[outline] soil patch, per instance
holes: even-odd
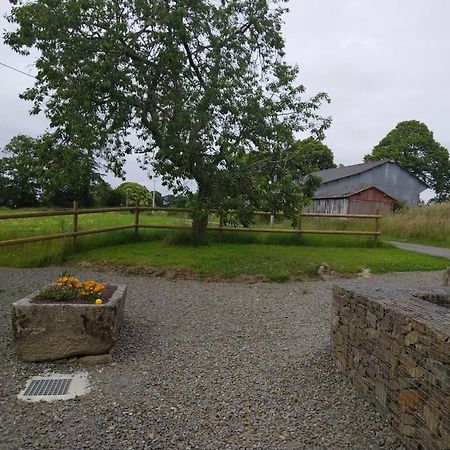
[[[117,263],[102,261],[97,261],[93,262],[84,260],[67,262],[67,266],[94,270],[104,272],[112,272],[127,276],[143,275],[147,276],[163,278],[170,280],[190,280],[215,283],[214,282],[246,283],[250,284],[262,282],[274,282],[267,277],[261,274],[240,274],[234,277],[226,278],[217,273],[210,273],[206,275],[202,275],[185,269],[175,267],[173,268],[162,268],[153,266],[146,264],[138,264],[130,266],[122,265]],[[317,274],[301,274],[282,281],[317,281],[323,279]],[[328,277],[327,280],[343,278],[351,278],[356,275],[342,274],[337,272],[333,272],[333,276]]]

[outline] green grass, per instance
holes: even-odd
[[[0,251],[0,266],[21,267],[37,267],[66,261],[71,252],[71,239],[59,239],[49,241],[2,247]],[[58,216],[54,217],[41,217],[21,219],[0,220],[0,240],[15,239],[25,237],[69,232],[72,228],[72,216]],[[134,215],[128,212],[107,213],[80,215],[78,222],[78,230],[84,230],[125,225],[130,225],[134,223]],[[77,247],[78,251],[129,242],[136,239],[133,230],[119,231],[85,236],[77,238]],[[141,224],[189,225],[189,221],[181,214],[177,215],[154,215],[147,213],[141,213],[140,220]],[[156,240],[171,234],[163,230],[140,230],[139,239]],[[22,209],[18,210],[0,209],[0,214],[20,213],[41,211],[44,209]]]
[[[217,232],[210,232],[207,237],[208,242],[269,245],[303,245],[329,247],[373,247],[373,238],[344,236],[304,235],[234,232],[224,233],[221,238]],[[5,247],[0,250],[0,266],[27,267],[36,267],[66,261],[71,253],[71,239],[61,239],[50,241]],[[67,232],[72,230],[72,216],[57,216],[4,220],[0,221],[0,240]],[[136,237],[132,229],[80,237],[77,241],[77,250],[80,254],[87,250],[136,241]],[[134,214],[127,212],[106,213],[80,215],[78,221],[78,230],[84,230],[133,224]],[[190,231],[173,231],[153,229],[140,229],[138,239],[146,241],[160,241],[165,244],[180,245],[191,245]],[[190,225],[189,216],[182,214],[161,214],[141,213],[140,224]],[[323,220],[304,224],[306,228],[326,228],[347,229],[351,226],[350,221],[334,221],[328,225]],[[45,209],[27,209],[13,210],[0,208],[0,214],[33,212]],[[289,222],[277,219],[276,227],[289,228]],[[218,226],[218,219],[212,215],[210,222],[212,226]],[[254,226],[269,227],[263,218]]]
[[[0,220],[0,240],[32,236],[66,232],[71,231],[72,227],[72,216],[57,216],[53,217],[43,217],[16,219]],[[79,215],[78,220],[78,229],[83,230],[124,225],[132,225],[134,222],[134,214],[127,212],[112,212],[110,213],[89,214]],[[183,225],[189,225],[190,221],[181,214],[175,215],[162,214],[154,215],[147,213],[140,213],[140,224],[157,224],[168,225],[172,224]],[[34,212],[42,210],[40,209],[28,210],[22,209],[13,211],[4,209],[0,209],[0,214]]]
[[[320,264],[326,262],[338,273],[355,274],[365,267],[376,274],[395,271],[428,270],[440,270],[448,266],[448,260],[404,251],[392,248],[335,248],[300,246],[262,245],[255,244],[249,245],[226,243],[216,243],[199,247],[167,245],[161,242],[139,242],[90,250],[74,256],[73,261],[87,261],[100,264],[111,263],[126,266],[140,265],[168,269],[179,269],[191,272],[200,277],[215,276],[221,278],[233,278],[242,274],[262,275],[271,280],[278,281],[301,278],[307,275],[315,275]]]
[[[383,245],[379,248],[373,248],[373,237],[361,237],[325,235],[304,235],[234,232],[226,232],[221,236],[216,232],[208,232],[205,246],[193,247],[189,231],[176,231],[153,229],[140,229],[137,238],[133,230],[128,230],[78,237],[76,255],[72,254],[71,239],[58,240],[4,247],[0,250],[0,266],[35,267],[59,263],[69,260],[73,263],[84,260],[97,264],[108,263],[125,266],[145,265],[163,269],[179,269],[190,272],[199,277],[209,277],[232,278],[243,274],[260,275],[276,281],[301,278],[315,274],[320,264],[327,262],[336,272],[352,274],[366,268],[376,273],[417,270],[438,270],[448,266],[448,260],[403,251]],[[60,216],[0,221],[0,240],[70,231],[72,224],[72,216]],[[80,215],[79,220],[79,230],[132,224],[134,220],[133,214],[126,212]],[[372,221],[337,220],[331,221],[308,219],[302,223],[305,229],[373,230]],[[189,226],[189,218],[181,214],[175,215],[142,213],[140,219],[141,224],[172,224]],[[288,228],[289,222],[278,220],[275,227]],[[257,227],[269,227],[265,219],[260,219]],[[0,214],[12,211],[0,209]],[[211,224],[216,226],[215,220],[212,216]]]

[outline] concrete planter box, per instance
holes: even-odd
[[[48,361],[77,356],[98,355],[110,352],[116,343],[123,320],[127,285],[119,285],[108,302],[101,305],[89,304],[31,303],[39,295],[38,291],[12,304],[11,312],[13,339],[16,352],[19,358],[24,361]]]

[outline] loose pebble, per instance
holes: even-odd
[[[17,360],[12,348],[9,309],[10,303],[55,279],[65,268],[50,267],[34,269],[0,268],[0,449],[117,449],[296,449],[327,448],[402,449],[402,443],[371,405],[358,395],[349,382],[334,366],[330,348],[330,322],[331,285],[329,281],[295,283],[204,283],[192,280],[170,280],[154,277],[127,276],[74,269],[68,269],[79,277],[128,284],[125,321],[110,364],[84,367],[74,360],[64,363],[24,363]],[[88,373],[91,386],[90,394],[71,401],[25,403],[15,397],[29,377],[51,372],[73,373],[82,370]],[[366,282],[421,283],[440,278],[438,273],[411,273],[375,276]]]

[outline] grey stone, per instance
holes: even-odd
[[[14,346],[19,359],[26,361],[49,361],[76,356],[91,355],[101,355],[108,352],[114,347],[123,321],[126,292],[126,285],[119,285],[109,301],[103,305],[85,304],[32,303],[33,299],[38,295],[39,291],[12,304],[11,309],[11,317]]]
[[[112,357],[110,353],[106,353],[108,354],[96,355],[92,355],[80,357],[78,360],[80,364],[87,366],[99,364],[107,364],[112,362]]]
[[[0,449],[31,449],[34,442],[50,450],[89,448],[99,450],[122,449],[260,449],[378,449],[380,437],[384,438],[386,449],[404,450],[399,439],[370,404],[356,394],[349,380],[337,371],[332,360],[330,346],[331,284],[326,282],[253,284],[232,282],[202,282],[96,272],[75,268],[78,277],[86,279],[106,279],[112,283],[128,285],[126,318],[113,354],[114,362],[103,366],[85,367],[93,387],[89,394],[67,402],[26,404],[17,401],[16,392],[22,389],[30,376],[62,369],[52,362],[35,364],[20,362],[12,353],[9,307],[18,291],[31,292],[57,276],[68,267],[47,267],[35,269],[0,269],[0,283],[5,292],[0,292]],[[381,280],[414,283],[418,280],[438,282],[441,272],[422,274],[376,275],[365,284]],[[343,338],[357,331],[344,313]],[[67,366],[64,371],[70,373],[80,368]],[[63,422],[54,420],[56,414]],[[388,391],[388,400],[394,393]]]

